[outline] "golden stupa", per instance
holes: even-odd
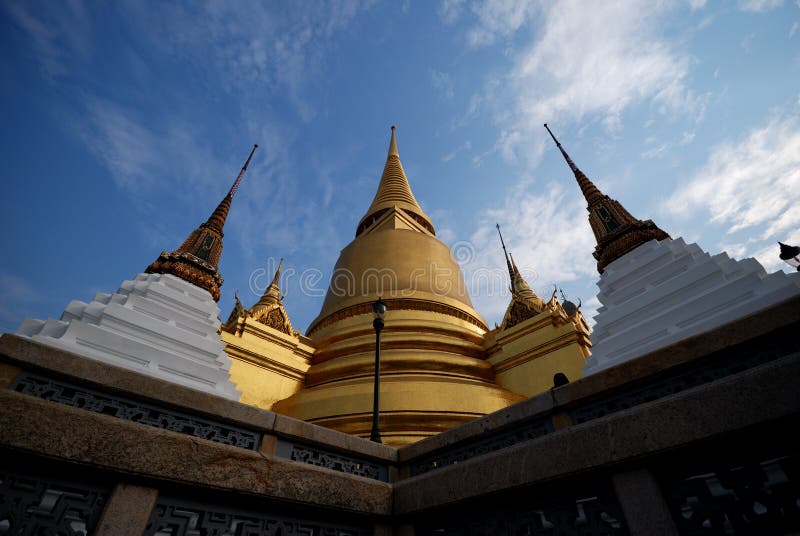
[[[492,331],[473,307],[459,267],[449,248],[436,237],[434,225],[415,199],[400,160],[394,126],[386,162],[374,200],[357,225],[354,240],[340,252],[322,308],[304,336],[292,329],[278,289],[278,273],[263,297],[249,312],[238,301],[222,331],[223,340],[232,359],[231,378],[242,393],[242,401],[330,428],[368,438],[372,417],[375,337],[370,306],[380,297],[389,308],[381,343],[380,425],[383,442],[397,446],[414,442],[502,408],[550,388],[555,372],[562,372],[572,379],[578,378],[589,351],[589,331],[578,308],[566,310],[554,296],[547,302],[537,296],[509,260],[512,299],[502,325]]]

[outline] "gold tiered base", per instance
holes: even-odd
[[[482,359],[483,330],[471,322],[438,312],[421,310],[419,300],[407,300],[414,309],[400,310],[403,300],[393,300],[391,319],[381,336],[380,430],[384,444],[402,446],[441,432],[519,401],[525,397],[500,388],[495,382],[491,365]],[[369,437],[372,421],[375,334],[371,326],[372,319],[369,314],[357,314],[324,327],[313,333],[318,349],[314,356],[314,363],[307,372],[305,388],[273,406],[275,411],[354,435]]]

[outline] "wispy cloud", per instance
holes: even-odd
[[[454,159],[461,152],[470,150],[472,147],[471,141],[467,141],[452,151],[448,153],[441,158],[442,162],[448,162]]]
[[[728,226],[728,233],[750,228],[758,228],[762,239],[784,239],[784,235],[800,228],[800,213],[795,209],[800,203],[800,119],[796,116],[773,118],[767,125],[752,130],[739,141],[729,141],[714,148],[705,164],[688,184],[679,186],[668,200],[667,210],[677,216],[686,216],[698,210],[706,212],[712,222]]]
[[[477,20],[476,24],[468,31],[467,38],[469,43],[473,46],[491,45],[496,39],[510,36],[518,30],[529,21],[535,12],[535,4],[530,0],[485,0],[472,3],[471,9]]]
[[[449,74],[435,70],[431,70],[430,75],[431,83],[434,89],[440,92],[443,97],[448,100],[453,98],[455,93],[454,90],[454,84],[452,78]]]
[[[311,95],[327,70],[326,58],[338,47],[337,39],[355,22],[356,17],[373,6],[374,0],[333,0],[328,2],[294,5],[292,9],[282,9],[273,4],[234,2],[210,2],[200,5],[159,4],[157,9],[142,3],[125,4],[125,10],[146,32],[148,39],[163,51],[213,75],[231,94],[284,94],[303,121],[308,122],[319,112]]]
[[[493,269],[505,274],[504,262],[494,223],[500,222],[507,245],[521,271],[531,286],[548,299],[554,285],[577,280],[582,276],[596,276],[596,267],[591,256],[585,253],[594,249],[595,241],[591,232],[583,201],[576,192],[567,192],[558,184],[550,184],[536,193],[528,192],[523,186],[519,186],[507,196],[502,207],[484,211],[470,240],[476,251],[475,261],[465,268],[468,281],[481,281],[474,274],[475,270]],[[487,292],[487,288],[473,288],[470,292],[477,307],[490,318],[503,314],[510,298],[507,293]],[[574,300],[582,299],[586,301],[590,296],[573,296]]]
[[[461,11],[465,0],[442,0],[437,11],[439,16],[444,23],[450,25],[456,22],[461,14]]]
[[[661,36],[662,19],[671,13],[668,4],[662,2],[654,3],[641,0],[628,0],[622,2],[593,4],[591,10],[581,1],[562,2],[545,6],[539,32],[533,42],[517,56],[513,68],[507,77],[508,92],[502,96],[497,119],[503,129],[497,148],[505,157],[512,157],[522,141],[530,148],[530,140],[538,140],[538,150],[532,153],[534,159],[540,155],[544,140],[540,125],[546,121],[572,122],[591,116],[600,117],[611,134],[622,129],[621,116],[628,107],[643,102],[650,102],[663,113],[683,113],[687,115],[702,115],[704,99],[695,95],[686,84],[690,60],[688,53]],[[506,27],[512,32],[515,24]]]
[[[33,306],[42,300],[42,296],[26,279],[10,274],[0,274],[0,332],[11,332],[16,331],[22,318],[31,310]]]
[[[783,0],[739,0],[738,6],[742,11],[753,12],[764,12],[780,6],[784,3]]]
[[[7,12],[18,28],[25,32],[32,40],[32,50],[45,78],[52,81],[66,74],[71,65],[76,61],[86,61],[91,55],[91,47],[89,43],[89,25],[83,3],[77,0],[56,3],[44,2],[25,2],[16,0],[1,3],[0,8]]]

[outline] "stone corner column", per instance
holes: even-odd
[[[94,532],[94,536],[141,536],[145,530],[158,495],[158,489],[137,486],[123,483],[119,483],[115,487]]]
[[[659,487],[653,475],[648,469],[640,468],[617,473],[612,478],[613,486],[625,517],[631,536],[679,536],[678,532],[667,504]]]

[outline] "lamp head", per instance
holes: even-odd
[[[372,304],[372,312],[375,319],[383,319],[387,310],[387,307],[380,297],[379,297],[377,301]]]

